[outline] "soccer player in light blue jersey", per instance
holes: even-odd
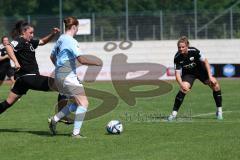
[[[79,65],[79,63],[85,65],[94,65],[99,66],[103,63],[95,61],[91,61],[85,57],[83,55],[82,51],[80,50],[78,42],[73,38],[76,34],[78,30],[78,20],[74,17],[68,17],[64,19],[65,29],[65,33],[60,36],[55,45],[50,57],[52,61],[55,66],[55,82],[60,94],[66,95],[68,97],[74,99],[74,102],[66,106],[49,120],[49,127],[52,134],[55,135],[56,133],[56,125],[58,121],[72,112],[75,112],[74,127],[72,137],[81,138],[85,137],[80,134],[80,130],[84,119],[85,113],[87,112],[88,104],[88,100],[85,94],[84,88],[82,84],[77,77],[76,70]]]

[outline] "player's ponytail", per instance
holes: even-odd
[[[64,20],[65,28],[66,31],[70,29],[72,29],[70,28],[74,25],[78,26],[79,24],[77,18],[76,18],[72,16],[68,16],[70,17],[66,17]]]
[[[11,35],[13,39],[19,36],[30,27],[34,27],[27,22],[23,20],[21,20],[17,22],[11,32]]]

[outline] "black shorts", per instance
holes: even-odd
[[[16,79],[16,81],[11,91],[16,94],[19,95],[21,95],[26,94],[29,89],[40,91],[50,91],[51,89],[51,84],[55,83],[54,82],[54,79],[50,77],[39,75],[25,75]]]
[[[182,81],[186,81],[186,82],[190,83],[191,87],[192,86],[195,80],[198,79],[204,84],[206,85],[208,80],[209,80],[208,74],[206,70],[202,70],[201,72],[194,74],[189,74],[187,73],[182,75]]]
[[[3,68],[0,69],[0,81],[6,80],[5,79],[6,76],[10,78],[10,77],[14,76],[14,67],[13,69],[10,65],[9,67]]]

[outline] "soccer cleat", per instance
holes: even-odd
[[[171,115],[170,116],[169,115],[167,119],[168,121],[172,121],[176,120],[176,116]]]
[[[64,123],[68,125],[75,123],[74,122],[74,121],[66,119],[62,119],[58,121]]]
[[[219,120],[223,120],[223,117],[222,112],[216,112],[216,118]]]
[[[49,127],[50,131],[52,135],[56,135],[56,127],[57,123],[58,122],[54,121],[53,117],[52,117],[48,119]]]
[[[71,136],[72,138],[81,139],[88,138],[80,134],[74,135],[73,133]]]

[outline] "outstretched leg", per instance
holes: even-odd
[[[20,96],[16,94],[11,91],[8,96],[7,100],[4,101],[0,103],[0,114],[2,114],[4,112],[14,104],[21,96]]]

